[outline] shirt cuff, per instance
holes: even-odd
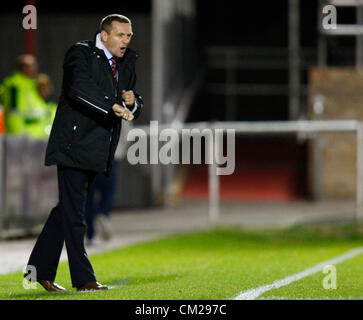
[[[122,105],[126,108],[128,108],[131,112],[132,113],[134,114],[138,107],[138,104],[136,98],[135,101],[134,106],[132,110],[129,109],[132,107],[127,107],[124,101],[122,101]]]

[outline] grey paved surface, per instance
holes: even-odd
[[[88,254],[98,253],[166,236],[172,234],[202,230],[205,230],[213,226],[208,220],[208,204],[204,202],[193,201],[193,202],[182,203],[166,208],[157,208],[146,210],[116,212],[112,214],[111,218],[113,238],[108,242],[102,242],[93,246],[86,247]],[[314,223],[333,221],[348,221],[355,218],[355,201],[328,201],[326,202],[259,203],[222,203],[220,225],[237,225],[249,228],[278,227],[287,227],[295,224]],[[21,270],[25,265],[36,239],[0,241],[0,274]],[[65,250],[62,251],[61,262],[67,259]]]

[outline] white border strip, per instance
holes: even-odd
[[[288,285],[293,282],[294,282],[323,270],[325,266],[330,265],[334,265],[350,259],[355,257],[363,253],[363,246],[358,248],[354,249],[347,252],[342,255],[332,259],[320,263],[299,273],[289,276],[283,279],[277,280],[271,284],[259,287],[245,291],[241,293],[236,297],[232,300],[253,300],[257,298],[264,293],[270,290],[279,288]]]

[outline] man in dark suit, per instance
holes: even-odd
[[[135,70],[135,63],[139,55],[128,47],[133,34],[131,21],[127,17],[119,15],[109,15],[102,20],[94,41],[82,41],[72,46],[66,54],[63,68],[64,72],[62,92],[48,143],[45,162],[46,166],[57,165],[59,193],[59,203],[51,212],[31,254],[28,265],[36,270],[36,279],[47,291],[61,291],[66,290],[54,282],[61,252],[65,241],[68,256],[72,285],[80,291],[109,289],[104,285],[98,283],[84,246],[86,227],[84,215],[87,195],[97,173],[110,174],[115,152],[120,135],[122,120],[131,121],[139,116],[143,105],[142,97],[135,92],[136,75]],[[31,272],[24,275],[28,279],[35,279]]]

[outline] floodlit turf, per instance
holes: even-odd
[[[294,299],[315,300],[363,300],[363,255],[360,256],[335,266],[336,270],[336,289],[332,288],[324,289],[323,284],[323,279],[331,274],[330,272],[325,274],[321,272],[279,289],[269,291],[260,297],[259,299],[276,300],[290,300]],[[326,283],[331,286],[331,281],[329,278]]]
[[[255,231],[232,228],[220,228],[204,233],[181,235],[137,245],[90,257],[99,282],[110,285],[112,290],[90,293],[79,293],[72,289],[67,263],[61,263],[58,272],[56,282],[68,289],[63,293],[48,293],[38,285],[37,290],[25,290],[22,285],[22,272],[0,276],[0,299],[126,299],[137,300],[160,299],[166,300],[175,299],[230,299],[236,297],[240,292],[273,282],[340,255],[351,249],[363,246],[363,229],[353,225],[327,225],[311,227],[297,227],[281,230],[261,230]],[[363,299],[363,254],[352,259],[337,265],[337,290],[327,290],[323,288],[322,281],[326,275],[321,272],[300,280],[282,288],[266,292],[258,299]]]

